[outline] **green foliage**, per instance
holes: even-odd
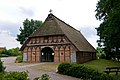
[[[102,73],[108,65],[108,67],[111,67],[116,66],[120,66],[120,62],[119,62],[112,60],[100,59],[96,59],[98,60],[94,60],[89,62],[87,62],[82,65],[88,66],[96,70],[97,70]],[[113,74],[115,75],[114,72]]]
[[[17,47],[15,48],[9,49],[8,51],[10,56],[13,56],[22,55],[21,51],[20,51],[19,47]]]
[[[3,63],[0,58],[0,80],[30,80],[28,78],[28,74],[25,72],[6,72],[4,71],[5,69],[4,65],[3,67]]]
[[[96,60],[94,60],[83,64],[83,65],[88,66],[96,70],[99,70],[97,71],[103,73],[103,71],[107,70],[105,68],[107,67],[120,66],[120,62],[118,62],[114,60],[98,59]],[[120,80],[120,76],[119,72],[117,76],[116,73],[110,73],[112,74],[108,74],[113,77],[114,77],[114,80]],[[106,80],[107,80],[107,79],[106,78]]]
[[[0,72],[4,72],[5,68],[3,65],[3,63],[0,58]]]
[[[0,57],[8,57],[9,55],[8,56],[9,52],[7,49],[4,49],[4,50],[0,52]]]
[[[103,50],[102,48],[98,47],[96,49],[97,53],[97,57],[102,59],[106,59],[106,55]]]
[[[33,32],[34,31],[39,27],[42,25],[42,21],[34,20],[32,18],[30,22],[27,18],[26,21],[25,19],[23,23],[23,29],[21,26],[19,30],[20,30],[20,34],[17,35],[17,41],[19,41],[21,45],[22,43],[23,45],[23,43],[26,39],[26,38],[30,36]]]
[[[88,79],[93,80],[113,80],[113,77],[110,76],[99,72],[89,67],[83,65],[77,64],[65,63],[61,63],[58,67],[58,73],[59,73],[71,76],[83,79],[87,79],[88,80]]]
[[[120,28],[120,0],[99,0],[97,4],[96,14],[96,18],[99,20],[103,20],[103,21],[97,29],[97,35],[100,37],[98,41],[97,41],[99,46],[102,47],[104,47],[104,50],[106,54],[107,59],[111,59],[114,55],[119,61],[120,56],[119,51],[120,53],[119,47],[120,49],[120,40],[119,38],[120,34],[120,30],[119,32]]]
[[[16,61],[17,63],[21,63],[23,61],[22,56],[23,55],[19,55],[18,57],[17,55]]]
[[[8,57],[8,55],[6,54],[1,54],[0,52],[0,57]]]
[[[41,77],[37,77],[33,80],[49,80],[50,79],[49,75],[45,74],[44,73]]]
[[[101,54],[100,57],[100,59],[106,59],[106,55],[105,54]]]
[[[0,75],[0,80],[30,80],[28,78],[28,74],[25,72],[8,72],[6,73],[0,73],[3,75]]]
[[[49,80],[50,77],[48,76],[50,75],[44,74],[42,75],[40,80]]]
[[[6,49],[1,52],[0,53],[0,57],[4,57],[13,56],[22,55],[21,50],[20,52],[18,47],[14,48],[8,50]]]
[[[70,73],[69,72],[69,70],[72,65],[68,63],[61,63],[58,67],[58,69],[59,73],[66,74]]]
[[[92,80],[116,80],[114,78],[109,75],[105,74],[95,74],[93,73],[94,76],[92,76]]]

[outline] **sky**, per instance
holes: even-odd
[[[96,35],[97,33],[95,29],[95,28],[99,27],[100,23],[97,19],[96,21],[95,15],[96,11],[95,13],[96,5],[98,0],[0,0],[0,47],[5,47],[8,49],[17,47],[21,47],[21,46],[17,40],[16,41],[17,35],[21,32],[19,31],[20,27],[24,27],[22,25],[24,20],[27,18],[30,20],[31,19],[44,21],[48,15],[49,14],[49,10],[52,9],[52,13],[57,17],[63,21],[70,25],[81,32],[84,36],[95,49],[97,47],[97,43],[96,42],[99,37]]]

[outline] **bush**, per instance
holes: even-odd
[[[4,65],[3,67],[3,63],[0,58],[0,80],[30,80],[28,78],[28,74],[25,72],[6,72],[4,71],[5,69]]]
[[[0,58],[0,72],[4,72],[5,68],[3,65],[3,63]]]
[[[9,73],[5,73],[1,78],[1,80],[30,80],[28,78],[28,74],[25,72],[7,72]]]
[[[0,57],[15,56],[22,55],[21,50],[20,52],[18,46],[17,48],[13,48],[8,50],[6,49],[4,49],[4,50],[0,52]]]
[[[37,77],[33,80],[49,80],[50,79],[49,75],[45,74],[44,73],[41,77]]]
[[[22,60],[22,55],[21,55],[17,56],[17,57],[15,62],[20,63],[24,60]]]
[[[6,49],[4,49],[4,50],[0,52],[0,57],[8,57],[9,55],[9,51]]]
[[[102,59],[106,59],[106,55],[105,54],[101,54],[100,57]]]
[[[22,54],[18,47],[14,48],[7,50],[9,52],[8,55],[13,56],[15,56],[22,55]]]
[[[69,74],[69,70],[72,65],[68,63],[61,63],[58,67],[58,72],[63,74],[67,74],[65,75]]]
[[[114,78],[106,74],[101,73],[101,74],[93,76],[91,79],[94,80],[116,80]]]
[[[6,54],[0,54],[0,57],[10,57]]]
[[[42,75],[40,80],[49,80],[50,77],[48,76],[50,75],[44,74]]]
[[[93,80],[113,80],[113,77],[110,76],[106,74],[100,73],[97,71],[91,68],[87,67],[83,65],[77,64],[65,63],[61,63],[58,67],[58,73],[59,73],[71,76],[83,79],[87,79],[88,80],[88,79]]]

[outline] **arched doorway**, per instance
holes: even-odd
[[[48,47],[46,47],[42,49],[41,52],[41,62],[54,62],[54,50],[53,52],[52,48]]]

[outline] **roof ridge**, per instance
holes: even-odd
[[[60,21],[62,22],[68,26],[79,32],[80,32],[80,31],[71,26],[67,23],[57,17],[51,13],[50,12],[49,16],[50,14],[56,18]]]
[[[57,22],[59,21],[65,25],[66,25],[71,28],[78,32],[80,32],[74,28],[60,19],[55,16],[51,13],[51,14],[54,18],[56,22],[59,26],[62,31],[71,43],[73,44],[77,50],[79,50],[76,46],[76,44],[75,46],[74,44],[68,37],[65,32],[64,30],[63,32],[63,28],[60,26],[59,22]],[[58,21],[57,20],[58,18]]]
[[[79,32],[83,38],[87,41],[90,46],[94,49],[94,48],[89,42],[83,35],[81,32]]]
[[[64,27],[63,29],[62,26],[60,24],[62,24],[68,26],[68,27],[76,32],[75,34],[80,34],[83,39],[83,41],[84,39],[86,43],[87,41],[86,45],[87,43],[90,47],[91,46],[92,49],[94,49],[94,48],[83,35],[80,31],[71,26],[63,21],[52,14],[51,14],[54,18],[55,16],[56,21],[57,19],[57,24],[59,25],[62,30],[64,34],[65,34],[68,39],[71,37],[65,33],[67,32],[64,31]],[[79,47],[77,47],[75,42],[71,40],[73,40],[74,39],[70,39],[71,43],[79,50],[81,50],[77,48]],[[59,23],[59,22],[60,22],[61,23]],[[74,34],[74,33],[73,32],[73,34]]]

